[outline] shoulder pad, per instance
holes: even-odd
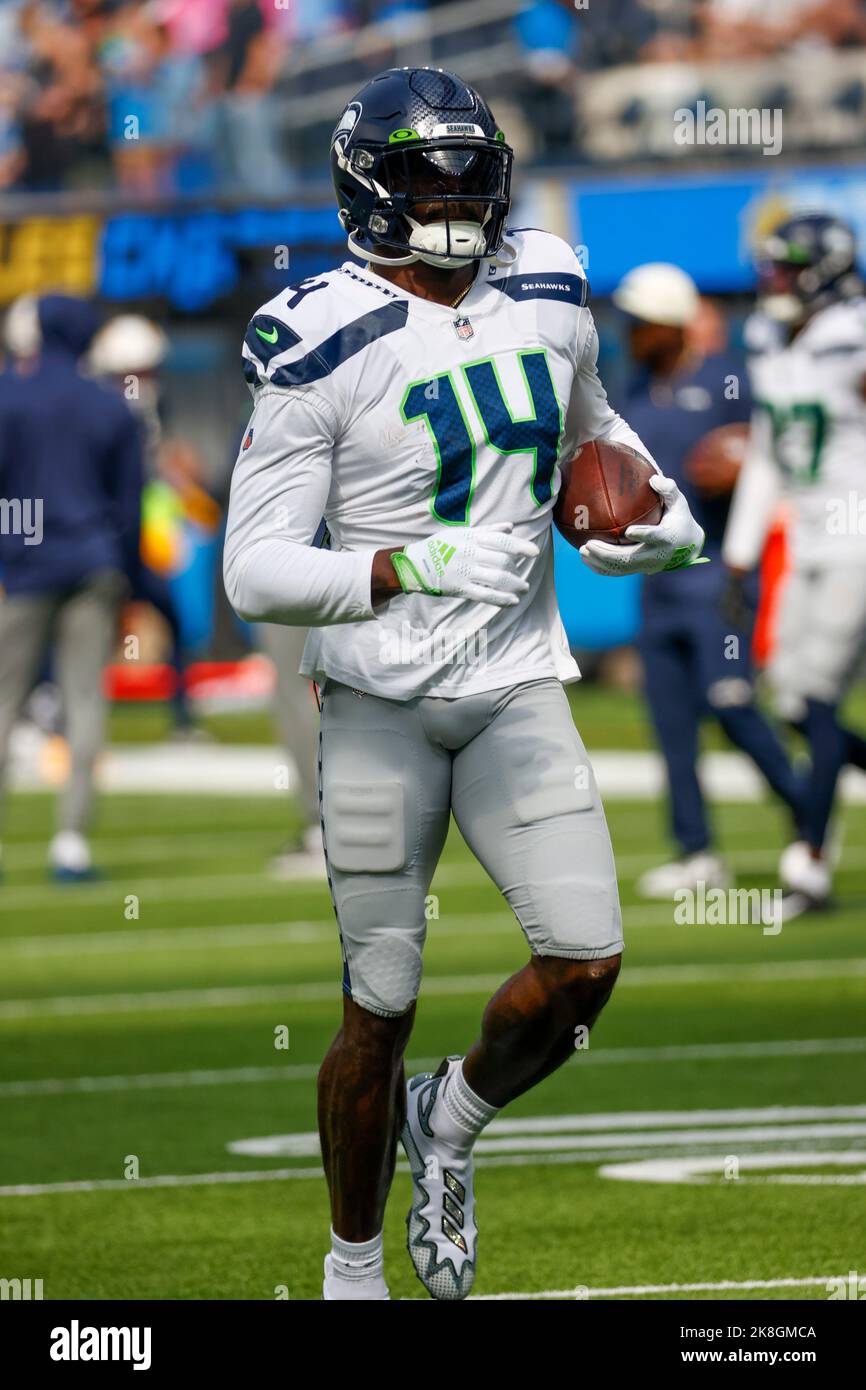
[[[509,265],[503,266],[501,273],[489,283],[513,299],[518,300],[543,298],[573,303],[578,307],[585,307],[590,297],[589,283],[579,255],[567,242],[551,233],[537,229],[508,229],[506,240],[517,252],[515,260]]]
[[[866,351],[866,300],[856,299],[831,305],[818,313],[803,332],[803,346],[816,356],[842,355]]]
[[[746,353],[752,357],[772,352],[784,345],[785,333],[783,327],[761,312],[754,311],[746,318],[743,328],[743,342]]]

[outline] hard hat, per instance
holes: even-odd
[[[96,335],[91,348],[90,361],[93,371],[101,375],[119,375],[129,372],[150,372],[160,365],[167,355],[169,343],[163,330],[144,316],[124,314],[109,320]]]
[[[613,302],[626,313],[645,322],[671,326],[684,327],[694,318],[699,306],[699,294],[693,279],[684,271],[671,263],[655,262],[638,266],[626,274],[612,295]]]
[[[34,357],[40,350],[41,340],[38,312],[38,297],[32,294],[24,294],[15,299],[6,313],[3,334],[4,343],[9,353],[16,358]]]

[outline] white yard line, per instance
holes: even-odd
[[[283,1082],[306,1082],[315,1078],[319,1068],[318,1063],[283,1066],[276,1065],[166,1072],[0,1081],[0,1099],[23,1098],[48,1095],[70,1095],[110,1093],[134,1090],[184,1089],[192,1087]],[[574,1060],[580,1065],[624,1065],[690,1061],[754,1060],[762,1058],[861,1054],[866,1052],[866,1036],[834,1039],[802,1039],[759,1042],[677,1045],[635,1048],[586,1049]],[[441,1057],[406,1059],[406,1069],[410,1073],[436,1068]]]
[[[174,794],[271,797],[286,795],[274,786],[274,769],[285,765],[286,754],[277,746],[217,744],[179,746],[164,742],[132,745],[114,744],[103,756],[97,768],[97,783],[104,794]],[[666,782],[663,759],[656,750],[596,749],[589,752],[603,798],[654,801],[664,796]],[[750,760],[738,752],[726,750],[704,753],[700,759],[701,779],[710,800],[761,802],[766,794],[763,782]],[[34,757],[13,759],[10,782],[13,787],[26,792],[51,790],[41,777]],[[846,769],[841,782],[844,800],[855,802],[866,801],[866,778],[855,769]]]
[[[744,1171],[834,1165],[849,1167],[866,1159],[866,1152],[850,1149],[850,1140],[866,1134],[866,1106],[841,1105],[677,1111],[602,1112],[597,1114],[536,1116],[494,1121],[477,1145],[480,1166],[505,1167],[557,1164],[607,1164],[598,1171],[601,1177],[629,1176],[636,1169],[664,1170],[665,1181],[691,1180],[694,1174],[716,1173],[734,1142]],[[0,1197],[25,1197],[72,1193],[312,1179],[324,1176],[316,1161],[311,1166],[198,1173],[146,1175],[140,1179],[110,1178],[10,1184],[0,1187]],[[258,1158],[317,1159],[319,1139],[315,1131],[237,1139],[227,1146],[230,1154]],[[630,1154],[648,1149],[674,1151],[665,1156],[622,1164]],[[782,1142],[785,1147],[781,1153],[753,1153],[754,1148]],[[830,1141],[825,1150],[815,1147],[815,1140]]]
[[[106,994],[61,996],[7,1000],[0,1003],[0,1021],[48,1017],[216,1008],[232,1008],[274,1003],[318,1003],[338,998],[339,986],[336,980],[299,984],[235,986]],[[669,985],[739,983],[866,977],[866,958],[842,958],[834,960],[797,960],[763,964],[654,966],[625,969],[616,988],[663,987]],[[497,989],[502,984],[501,974],[479,974],[466,976],[429,975],[422,984],[423,995],[480,994]]]
[[[94,859],[101,864],[150,862],[211,856],[218,858],[228,848],[243,851],[247,846],[267,848],[269,840],[274,851],[278,848],[280,831],[273,829],[246,830],[234,827],[201,831],[191,834],[180,827],[174,836],[138,836],[131,825],[126,836],[96,837],[93,842]],[[47,862],[47,839],[43,838],[13,841],[6,846],[6,864],[14,868],[38,868]]]
[[[73,887],[42,884],[6,885],[0,898],[0,916],[5,908],[41,910],[55,907],[64,897],[79,906],[114,901],[120,903],[127,894],[136,893],[152,902],[220,899],[229,896],[276,896],[287,898],[294,890],[326,892],[324,879],[315,877],[285,881],[269,877],[264,862],[259,872],[222,874],[204,865],[196,874],[139,878],[131,874],[123,880],[113,878]],[[443,865],[436,873],[432,887],[434,893],[444,888],[492,886],[480,866],[472,861],[464,864]],[[775,873],[779,849],[753,847],[730,852],[729,859],[734,869],[741,872],[752,869],[771,875]],[[659,863],[659,852],[617,856],[617,869],[621,877],[629,878]],[[843,870],[866,867],[866,847],[853,843],[843,851],[839,862]],[[661,910],[672,911],[666,904],[653,903],[626,909],[636,914]],[[218,849],[214,855],[214,864],[221,862]]]
[[[264,1170],[244,1172],[240,1171],[204,1173],[183,1175],[161,1175],[136,1179],[108,1179],[86,1180],[40,1184],[24,1184],[0,1186],[0,1198],[52,1195],[62,1193],[84,1193],[102,1191],[128,1191],[145,1189],[264,1182],[291,1179],[324,1179],[323,1171],[320,1165],[315,1167]]]
[[[765,1280],[729,1280],[709,1282],[633,1285],[590,1288],[579,1286],[571,1289],[504,1293],[474,1296],[470,1301],[580,1300],[596,1298],[641,1297],[671,1293],[747,1291],[789,1288],[826,1287],[843,1276],[831,1275],[800,1278],[781,1278]]]
[[[16,957],[46,957],[62,955],[103,954],[198,949],[248,947],[252,945],[331,943],[337,939],[337,929],[332,920],[307,920],[279,923],[238,923],[216,926],[142,928],[131,926],[125,930],[69,934],[58,933],[0,938],[0,952]],[[428,939],[467,934],[508,935],[520,929],[512,913],[497,902],[488,911],[471,914],[444,913],[441,919],[428,924]],[[673,905],[653,904],[646,907],[627,908],[624,913],[625,924],[632,929],[672,925]]]
[[[14,909],[16,913],[26,910],[38,911],[55,910],[67,902],[77,907],[112,902],[122,909],[126,895],[134,893],[150,902],[222,899],[234,896],[246,899],[250,897],[286,897],[287,891],[303,885],[308,891],[320,887],[320,879],[314,878],[287,883],[270,878],[263,870],[259,873],[221,874],[208,870],[198,875],[180,874],[176,877],[140,878],[131,875],[122,879],[109,879],[73,885],[4,885],[0,899],[0,918],[5,910]]]

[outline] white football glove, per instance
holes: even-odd
[[[607,576],[641,573],[650,574],[710,562],[700,556],[705,537],[704,532],[692,516],[685,498],[679,490],[674,480],[660,474],[650,478],[650,484],[663,499],[665,508],[661,521],[655,525],[636,525],[628,527],[624,535],[635,544],[619,545],[595,539],[587,542],[578,550],[585,563],[596,573]]]
[[[390,558],[404,591],[439,596],[458,596],[500,607],[514,606],[529,587],[528,581],[516,571],[520,558],[534,559],[540,552],[536,544],[510,535],[513,523],[507,522],[489,526],[439,531],[421,541],[412,542]]]

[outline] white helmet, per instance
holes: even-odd
[[[163,330],[144,316],[127,314],[110,319],[95,336],[90,353],[91,368],[97,375],[114,376],[132,373],[153,371],[164,361],[169,348],[169,341]]]
[[[685,271],[670,263],[656,262],[636,267],[625,275],[612,295],[613,302],[622,310],[631,316],[649,323],[680,327],[686,327],[696,315],[699,305],[699,292],[693,280]]]
[[[33,294],[23,294],[13,301],[6,313],[3,334],[5,347],[14,358],[19,359],[34,357],[38,354],[41,344],[41,334],[38,311],[38,297]]]

